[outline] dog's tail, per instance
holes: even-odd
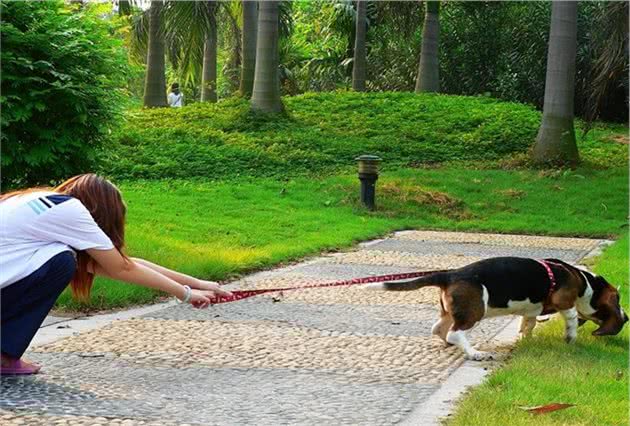
[[[368,284],[362,287],[365,288],[363,289],[389,291],[410,291],[429,286],[435,286],[442,287],[449,283],[449,278],[447,273],[440,272],[411,280]]]

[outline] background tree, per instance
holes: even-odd
[[[366,18],[367,4],[366,0],[358,0],[357,5],[356,26],[355,35],[354,54],[352,80],[352,88],[357,91],[365,91],[366,89],[367,60],[366,41],[367,22]]]
[[[204,1],[176,1],[168,2],[163,12],[167,55],[174,75],[182,85],[190,90],[198,85],[198,89],[193,92],[199,96],[202,102],[217,102],[217,60],[218,48],[217,25],[216,17],[220,3],[215,0],[206,0]],[[189,96],[190,100],[194,96]]]
[[[220,2],[217,18],[218,22],[219,40],[219,63],[221,63],[221,72],[218,78],[219,97],[228,97],[238,93],[240,89],[242,57],[242,2],[238,1],[230,1],[228,2]],[[252,85],[253,83],[253,73],[252,75]],[[256,47],[254,43],[254,51]]]
[[[96,158],[96,150],[114,126],[119,123],[124,100],[125,86],[128,72],[127,55],[121,41],[111,35],[116,33],[116,28],[91,9],[89,5],[71,13],[62,1],[31,2],[1,1],[2,12],[0,24],[2,28],[0,60],[2,64],[0,101],[2,105],[1,136],[1,187],[5,190],[15,186],[46,185],[53,180],[92,170]]]
[[[628,1],[612,1],[607,3],[598,12],[594,27],[601,29],[599,32],[594,32],[592,42],[592,58],[593,62],[589,78],[589,83],[586,89],[587,93],[588,103],[586,110],[586,118],[589,123],[599,118],[602,112],[614,108],[615,104],[623,103],[627,105],[628,95],[628,74],[629,70],[628,51],[629,33],[628,35],[629,5]]]
[[[375,6],[374,16],[370,15],[370,8],[368,8],[369,35],[368,70],[368,90],[373,91],[393,90],[398,91],[409,91],[414,89],[418,70],[418,59],[420,55],[421,40],[420,36],[425,7],[424,1],[384,2],[380,1],[369,3]]]
[[[242,96],[251,97],[253,88],[255,68],[256,58],[257,30],[258,12],[258,2],[254,0],[242,0],[242,65],[239,90]]]
[[[256,55],[255,75],[251,103],[252,110],[267,112],[279,112],[283,110],[283,106],[280,95],[280,87],[278,67],[279,59],[278,45],[279,31],[279,2],[275,0],[262,1],[259,5],[257,46]]]
[[[438,56],[440,27],[439,20],[439,11],[440,5],[439,1],[426,1],[426,12],[422,37],[422,45],[415,90],[417,93],[424,92],[439,92],[440,87],[439,74],[439,63]]]
[[[207,1],[205,5],[208,21],[209,21],[206,30],[206,35],[204,43],[204,48],[202,72],[201,93],[201,102],[217,102],[217,21],[216,19],[217,1]]]
[[[552,3],[552,8],[545,88],[545,92],[542,121],[533,150],[533,160],[539,163],[550,163],[575,165],[580,161],[575,138],[574,121],[575,62],[577,43],[577,2],[569,1],[558,1]]]
[[[165,64],[165,49],[164,34],[162,26],[162,18],[163,0],[151,0],[149,12],[147,52],[146,70],[144,96],[144,107],[163,107],[167,106],[166,91]]]

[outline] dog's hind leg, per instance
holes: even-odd
[[[519,333],[521,338],[529,336],[532,332],[537,323],[536,317],[531,317],[523,316],[521,317],[520,328]]]
[[[441,309],[440,318],[437,322],[433,324],[431,331],[432,335],[436,335],[440,337],[444,342],[450,345],[446,338],[448,332],[452,325],[454,321],[451,315],[446,311],[443,300],[442,301],[442,294],[440,298],[440,303]]]
[[[450,344],[447,340],[447,335],[453,323],[452,317],[447,313],[443,313],[439,320],[433,324],[431,331],[432,334],[440,337],[445,343]]]
[[[455,345],[463,351],[465,355],[466,359],[478,361],[489,360],[493,359],[494,357],[492,353],[479,351],[473,348],[469,342],[467,338],[465,330],[455,330],[451,329],[447,334],[446,338],[447,342]]]
[[[443,295],[442,300],[444,304],[445,311],[449,312],[453,319],[453,324],[447,334],[446,341],[457,346],[464,352],[467,359],[479,361],[493,359],[494,357],[492,353],[482,352],[474,349],[467,339],[466,332],[471,329],[484,317],[486,308],[483,296],[483,288],[479,286],[475,286],[464,282],[458,285],[456,284],[447,289]]]

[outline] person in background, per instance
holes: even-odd
[[[119,191],[110,181],[93,174],[85,174],[71,178],[55,188],[33,188],[0,195],[0,348],[1,352],[0,375],[22,375],[38,373],[40,366],[21,360],[24,353],[58,297],[71,281],[72,295],[79,300],[88,300],[95,275],[101,275],[129,283],[164,291],[197,308],[206,308],[212,296],[230,296],[229,292],[220,289],[217,283],[194,278],[141,259],[128,257],[123,250],[126,207]]]
[[[182,107],[183,105],[183,93],[180,92],[179,85],[178,83],[173,83],[171,86],[171,91],[168,95],[167,101],[168,100],[169,107]]]

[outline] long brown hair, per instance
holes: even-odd
[[[120,192],[117,187],[107,180],[94,174],[84,174],[70,178],[55,188],[33,188],[0,195],[0,201],[14,196],[32,192],[46,190],[73,197],[79,200],[87,209],[101,230],[109,237],[116,249],[123,253],[124,243],[124,232],[126,209]],[[76,300],[88,300],[95,275],[89,272],[88,267],[92,260],[86,252],[80,250],[77,254],[77,270],[71,283],[72,293]]]

